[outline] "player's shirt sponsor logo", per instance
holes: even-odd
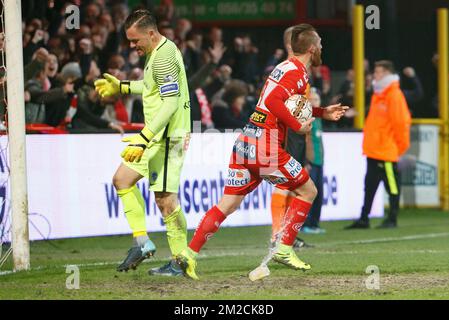
[[[244,128],[243,131],[244,135],[249,137],[256,138],[260,138],[262,135],[263,129],[258,127],[252,126],[247,124]]]
[[[264,113],[257,110],[256,110],[251,114],[250,118],[253,122],[258,123],[265,123],[267,118],[267,114]]]
[[[278,68],[275,68],[271,73],[269,77],[271,79],[277,82],[279,82],[282,77],[285,73],[285,72]]]
[[[300,173],[301,173],[302,167],[300,163],[292,157],[291,157],[289,161],[284,165],[284,167],[289,173],[293,178],[297,178]]]
[[[161,86],[160,87],[160,94],[163,95],[167,95],[180,92],[179,91],[179,87],[178,83],[168,83]]]
[[[256,145],[247,143],[242,141],[236,141],[235,145],[234,143],[233,151],[245,159],[256,159]]]
[[[233,187],[241,187],[246,185],[250,183],[250,174],[248,170],[246,169],[235,169],[229,168],[228,171],[228,176],[226,180],[226,186]]]

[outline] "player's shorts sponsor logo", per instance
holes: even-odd
[[[300,163],[292,157],[291,157],[289,161],[284,165],[284,167],[289,173],[293,178],[297,178],[298,176],[301,172],[302,171],[302,167]]]
[[[277,82],[279,82],[282,77],[283,76],[285,72],[278,68],[275,68],[271,73],[269,77],[271,79]]]
[[[248,170],[246,169],[233,169],[229,168],[228,171],[228,176],[226,180],[226,186],[233,187],[241,187],[245,186],[250,183],[250,174]]]
[[[264,180],[273,185],[283,184],[284,183],[288,182],[288,179],[286,177],[270,176],[261,176]]]
[[[293,225],[292,228],[295,232],[299,232],[300,228],[302,227],[302,223],[297,223]]]
[[[243,131],[244,135],[249,137],[256,138],[260,138],[262,135],[263,130],[264,129],[253,126],[247,124],[244,128]]]
[[[267,118],[267,114],[264,113],[257,110],[256,110],[251,114],[250,118],[253,122],[258,123],[265,123]]]
[[[162,95],[166,95],[174,93],[178,93],[179,91],[179,87],[178,83],[168,83],[161,86],[160,87],[160,94]]]
[[[237,141],[234,145],[233,151],[245,159],[250,159],[255,160],[256,158],[256,145],[247,143],[242,141]]]

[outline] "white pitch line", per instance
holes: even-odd
[[[370,239],[347,241],[328,242],[321,245],[321,244],[316,247],[332,246],[336,245],[357,244],[368,244],[375,243],[388,242],[405,241],[423,239],[434,238],[445,237],[449,236],[449,232],[444,233],[435,233],[415,235],[406,236],[398,237],[388,237],[382,238]]]
[[[435,233],[397,237],[391,237],[371,239],[348,241],[344,241],[330,242],[316,245],[315,248],[320,248],[337,245],[358,244],[368,244],[384,242],[406,241],[413,240],[434,238],[445,237],[449,236],[449,232],[444,233]],[[67,264],[54,267],[55,266],[39,266],[26,271],[19,271],[21,272],[25,272],[59,268],[65,268],[69,265],[75,265],[79,267],[87,267],[106,266],[119,264],[122,261],[118,261],[114,262],[102,262],[82,264]],[[258,250],[262,252],[266,252],[266,249],[256,248],[250,252],[236,252],[232,253],[224,252],[213,254],[200,254],[198,259],[207,258],[229,257],[238,256],[259,256],[259,254],[254,251]],[[166,261],[170,258],[153,258],[142,263],[161,262]],[[0,276],[12,274],[16,272],[9,270],[4,271],[0,271]]]

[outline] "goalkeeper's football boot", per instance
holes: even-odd
[[[300,260],[297,256],[292,246],[288,246],[283,244],[279,244],[279,246],[278,250],[274,255],[272,259],[276,262],[283,264],[293,269],[306,271],[311,269],[310,265]]]
[[[185,248],[181,253],[176,256],[176,261],[182,270],[184,276],[188,277],[194,280],[199,280],[198,276],[196,275],[196,271],[195,271],[197,263],[196,264],[195,253],[189,248]]]
[[[149,275],[174,276],[182,276],[183,272],[181,268],[176,262],[176,260],[170,260],[168,263],[158,268],[153,268],[148,271]]]
[[[117,271],[121,272],[123,271],[127,271],[130,269],[135,270],[140,263],[146,259],[154,255],[156,248],[153,242],[148,239],[143,246],[134,246],[128,250],[128,254],[124,261],[117,267]]]

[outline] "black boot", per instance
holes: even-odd
[[[369,229],[370,227],[369,220],[361,219],[357,219],[359,220],[355,220],[351,225],[347,226],[344,228],[345,230],[356,229]]]
[[[395,220],[388,218],[384,220],[380,225],[375,228],[379,229],[386,229],[397,228],[397,222]]]

